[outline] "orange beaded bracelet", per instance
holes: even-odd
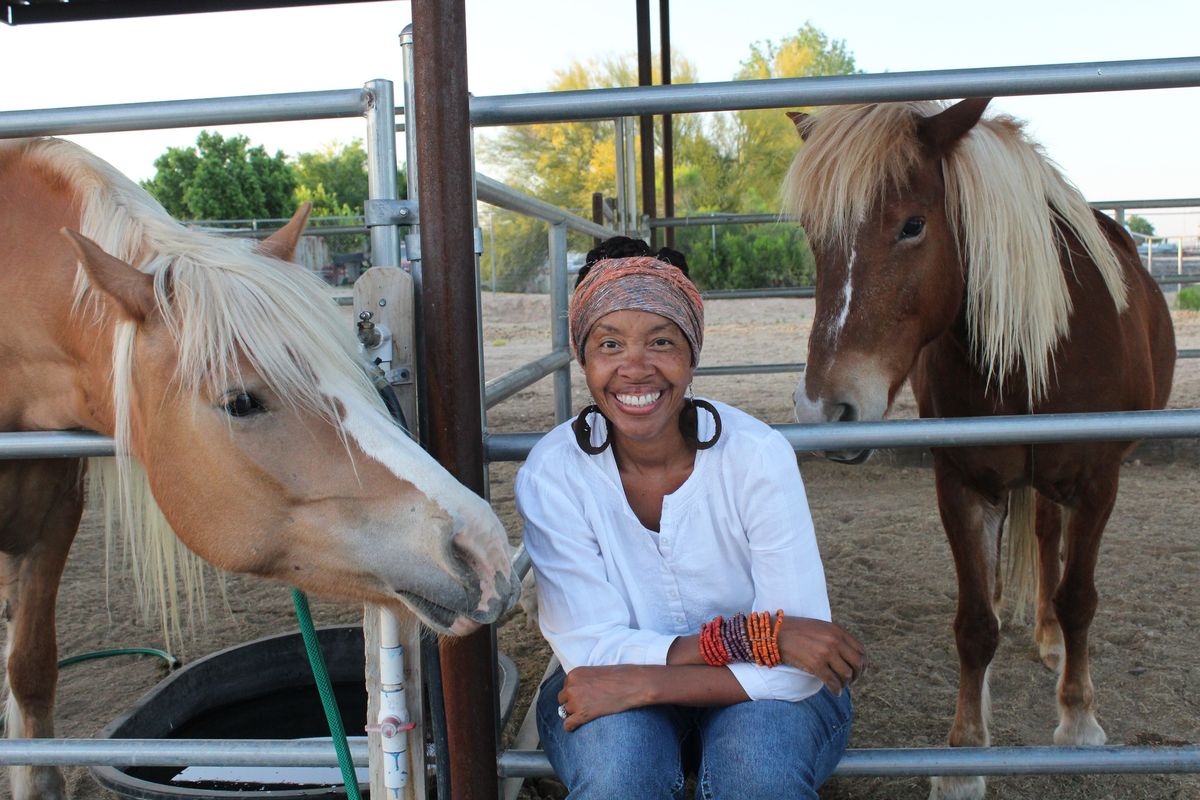
[[[780,631],[782,627],[784,617],[784,613],[782,609],[778,609],[774,626],[769,643],[772,662],[770,666],[774,667],[782,663],[782,660],[778,642]]]
[[[698,645],[703,661],[710,666],[722,666],[735,662],[750,662],[769,668],[783,664],[778,644],[778,639],[784,616],[783,609],[778,609],[773,626],[770,612],[752,612],[736,615],[727,622],[722,615],[701,625],[698,637]]]
[[[752,612],[748,617],[754,659],[757,666],[765,666],[766,664],[764,657],[764,641],[762,616],[760,612]]]

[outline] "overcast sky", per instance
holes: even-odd
[[[268,10],[0,28],[0,110],[10,110],[350,88],[379,77],[401,82],[398,34],[412,18],[409,2],[373,2]],[[1179,0],[1145,3],[1012,0],[1005,3],[970,3],[955,0],[823,2],[807,4],[789,0],[748,0],[735,4],[713,0],[675,0],[671,21],[672,49],[695,64],[701,81],[729,81],[754,41],[779,41],[808,21],[847,46],[862,70],[875,72],[1200,56],[1200,1]],[[1028,120],[1032,132],[1091,200],[1200,197],[1200,89],[1188,89],[997,99],[992,106]],[[636,49],[634,2],[599,4],[577,0],[467,0],[469,87],[476,96],[545,90],[553,73],[574,61],[632,54]],[[152,161],[168,147],[194,144],[196,129],[73,136],[137,180],[153,175]],[[245,126],[222,131],[246,133],[254,143],[291,154],[364,135],[364,126],[357,120]],[[1149,215],[1161,233],[1200,234],[1200,215]],[[657,2],[651,4],[657,45]]]

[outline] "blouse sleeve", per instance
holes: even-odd
[[[578,666],[626,664],[664,665],[674,636],[633,628],[626,603],[606,579],[606,566],[595,535],[585,517],[579,500],[569,497],[556,482],[523,468],[518,474],[515,490],[517,508],[524,520],[524,542],[535,568],[539,627],[566,671]]]
[[[790,616],[830,620],[831,616],[824,573],[807,498],[794,451],[782,435],[773,432],[757,450],[757,457],[748,460],[739,494],[739,510],[749,545],[751,572],[754,585],[754,610],[775,612],[779,608]],[[797,668],[785,666],[766,668],[750,663],[736,663],[729,666],[751,699],[803,700],[819,691],[822,685],[819,679]]]

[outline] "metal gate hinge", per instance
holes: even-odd
[[[365,224],[367,228],[388,225],[416,225],[419,221],[418,201],[407,200],[368,199],[365,204]]]

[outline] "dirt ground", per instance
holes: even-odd
[[[871,668],[855,689],[857,713],[851,747],[923,747],[943,744],[953,712],[958,672],[950,626],[955,604],[954,572],[935,506],[932,473],[911,454],[881,453],[864,466],[847,467],[805,457],[801,463],[826,568],[835,617],[868,647]],[[1200,588],[1195,565],[1200,545],[1194,534],[1195,514],[1179,497],[1200,464],[1191,442],[1161,443],[1139,451],[1123,471],[1122,488],[1102,549],[1097,579],[1101,605],[1092,629],[1091,654],[1101,720],[1113,745],[1200,743],[1200,693],[1191,691],[1200,676],[1194,654],[1200,625]],[[162,646],[156,627],[141,623],[127,579],[115,574],[106,585],[102,534],[89,514],[68,564],[57,612],[61,657],[108,647]],[[802,300],[760,299],[710,301],[703,365],[802,362],[812,305]],[[1049,745],[1055,724],[1054,676],[1038,663],[1030,628],[1006,623],[992,671],[993,742],[998,745]],[[91,737],[167,674],[161,660],[123,657],[71,665],[61,675],[57,715],[59,736]],[[186,662],[218,649],[262,636],[296,629],[288,589],[235,576],[227,579],[226,602],[211,590],[208,619],[175,653]],[[484,294],[485,371],[490,379],[549,351],[549,304],[545,296]],[[1070,776],[990,779],[990,796],[1009,798],[1174,798],[1200,798],[1200,776]],[[697,378],[696,393],[729,401],[772,423],[789,422],[793,374]],[[504,737],[511,739],[545,667],[548,650],[517,609],[498,628],[499,646],[521,669],[520,699]],[[499,432],[545,430],[553,424],[552,382],[544,379],[488,413],[489,429]],[[821,793],[823,798],[925,798],[929,788],[926,779],[832,779]],[[517,464],[501,463],[490,466],[491,500],[516,542],[520,529],[511,494]],[[1200,363],[1181,360],[1171,407],[1200,407]],[[1175,318],[1180,347],[1200,347],[1200,315],[1177,311]],[[358,622],[362,611],[313,601],[317,624]],[[82,768],[67,770],[74,798],[110,798]],[[562,796],[554,781],[529,781],[522,796],[539,799]],[[577,370],[573,376],[573,409],[585,404],[587,391]],[[901,397],[895,416],[913,416],[912,397]],[[7,796],[7,780],[0,777],[0,796]]]

